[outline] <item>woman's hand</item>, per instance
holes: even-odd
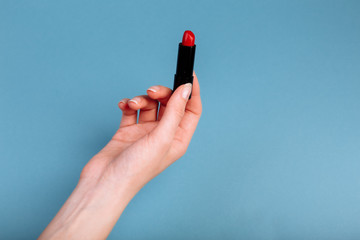
[[[162,86],[152,86],[147,91],[148,95],[138,96],[130,100],[125,98],[119,102],[119,107],[123,113],[120,127],[111,140],[98,154],[94,156],[84,168],[81,174],[79,183],[67,201],[38,239],[105,239],[108,235],[128,203],[144,185],[178,159],[185,153],[199,121],[202,109],[198,79],[194,73],[193,86],[186,84],[178,87],[174,93],[169,88]],[[191,100],[187,99],[191,92]]]
[[[137,96],[130,100],[126,98],[122,100],[118,104],[123,113],[120,127],[112,139],[84,168],[81,175],[81,180],[92,180],[117,182],[128,181],[136,188],[140,188],[178,159],[185,153],[196,128],[202,111],[199,84],[195,74],[191,100],[187,101],[192,87],[190,84],[180,86],[172,95],[172,90],[163,86],[156,86],[150,87],[147,91],[147,95]]]

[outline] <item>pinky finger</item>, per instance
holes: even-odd
[[[120,124],[120,128],[123,127],[129,126],[137,123],[137,110],[132,110],[134,109],[129,108],[128,103],[129,99],[127,98],[123,99],[118,103],[119,108],[122,110],[122,118]]]

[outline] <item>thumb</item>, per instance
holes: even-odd
[[[166,106],[166,108],[157,128],[154,131],[156,132],[155,135],[159,134],[162,138],[169,139],[173,139],[177,129],[184,115],[186,105],[189,99],[189,96],[192,90],[192,83],[184,84],[177,88],[170,98]]]

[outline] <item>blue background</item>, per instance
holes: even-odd
[[[116,103],[123,98],[144,94],[149,86],[160,84],[171,87],[176,65],[177,47],[184,30],[190,29],[196,34],[197,52],[195,66],[201,85],[203,104],[202,118],[186,155],[142,189],[129,205],[108,239],[360,239],[360,1],[57,1],[0,1],[0,239],[35,239],[51,220],[75,187],[81,170],[88,160],[104,146],[118,127],[121,115]]]

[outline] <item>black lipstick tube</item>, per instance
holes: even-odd
[[[196,45],[190,46],[185,46],[181,44],[183,43],[179,43],[178,55],[176,73],[174,78],[174,82],[173,91],[175,91],[177,87],[184,84],[189,83],[193,84],[193,71],[195,56]],[[192,98],[190,94],[189,99]]]

